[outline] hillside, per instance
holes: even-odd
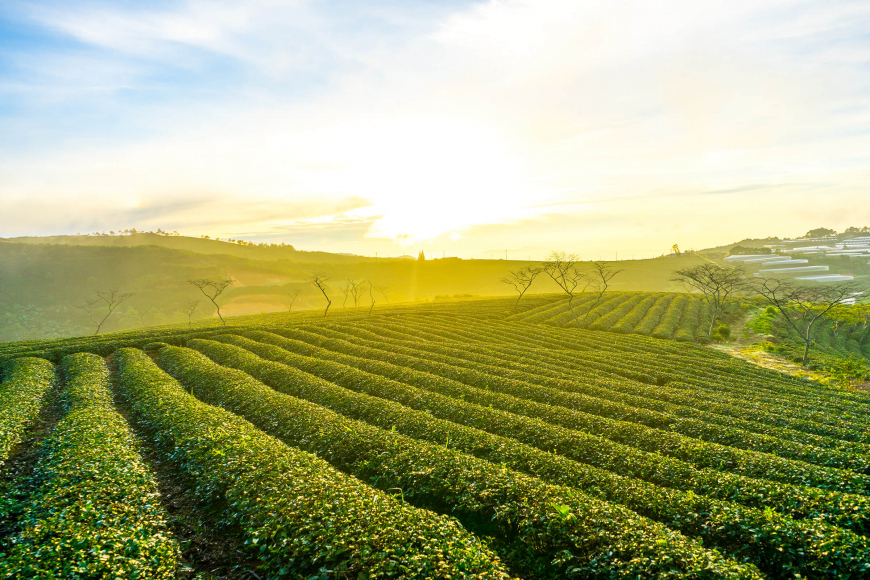
[[[530,264],[522,261],[438,259],[422,262],[404,259],[376,259],[287,249],[243,246],[209,240],[147,234],[132,236],[68,236],[52,240],[77,243],[44,243],[45,238],[0,242],[0,341],[92,334],[94,327],[80,308],[96,291],[113,289],[134,294],[105,325],[105,332],[188,321],[182,309],[192,300],[203,299],[192,318],[215,317],[215,309],[188,281],[195,278],[232,279],[233,283],[218,300],[224,314],[233,315],[286,310],[292,291],[300,292],[293,309],[321,309],[326,305],[323,296],[307,280],[313,272],[325,272],[329,278],[327,289],[335,310],[353,303],[352,297],[346,302],[341,287],[349,280],[371,282],[385,291],[372,293],[377,303],[426,301],[512,294],[513,289],[499,281],[510,271]],[[624,270],[613,281],[614,290],[679,291],[683,289],[670,281],[673,269],[699,262],[699,258],[685,255],[677,258],[613,262],[613,267]],[[557,292],[556,285],[542,275],[531,288],[530,294]],[[130,245],[140,239],[153,245]],[[359,302],[370,304],[368,292]],[[309,261],[315,255],[325,261]],[[216,253],[224,249],[231,253]]]
[[[202,254],[219,254],[259,260],[290,260],[298,262],[323,263],[341,263],[374,260],[363,256],[313,251],[300,251],[288,245],[240,243],[202,238],[160,234],[149,232],[140,232],[135,234],[121,235],[94,235],[0,238],[0,242],[48,245],[69,245],[93,247],[130,247],[151,245]]]
[[[552,298],[532,296],[516,312],[511,298],[340,310],[326,318],[312,311],[230,318],[226,328],[212,321],[96,337],[0,345],[0,408],[15,410],[0,417],[0,489],[15,499],[4,518],[14,523],[0,539],[0,573],[7,577],[83,562],[121,577],[269,577],[315,577],[323,566],[351,577],[403,568],[407,577],[458,577],[476,579],[603,577],[777,580],[796,577],[863,576],[870,568],[870,472],[867,425],[870,397],[777,373],[692,344],[635,335],[555,326],[530,319],[554,306]],[[40,473],[37,483],[25,485],[28,469]]]

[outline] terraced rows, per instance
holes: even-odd
[[[608,292],[599,303],[594,295],[583,294],[573,301],[573,314],[564,297],[554,297],[542,304],[525,306],[525,310],[509,315],[506,319],[511,321],[552,325],[562,327],[578,327],[627,334],[636,334],[683,341],[701,340],[710,322],[707,307],[698,296],[684,294],[633,292]]]
[[[234,551],[220,568],[230,577],[293,578],[857,578],[870,574],[870,394],[833,390],[684,343],[653,338],[660,326],[674,335],[703,323],[703,312],[685,295],[614,293],[590,309],[585,330],[539,323],[574,315],[547,299],[511,317],[509,301],[397,308],[372,316],[353,312],[332,320],[269,316],[233,321],[228,327],[145,332],[89,341],[85,339],[1,347],[0,484],[18,499],[0,504],[0,577],[185,577],[208,572],[188,542],[175,537],[179,519],[164,488],[183,486],[193,519],[215,528]],[[37,446],[30,431],[49,405],[58,420]],[[577,307],[592,305],[591,297],[580,298]]]

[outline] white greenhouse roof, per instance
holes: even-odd
[[[854,279],[853,276],[845,275],[822,275],[818,276],[795,277],[796,280],[801,280],[823,282],[832,282],[849,281]]]

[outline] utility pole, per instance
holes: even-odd
[[[505,258],[506,262],[508,258],[508,252],[509,251],[505,250]]]

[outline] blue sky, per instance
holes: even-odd
[[[500,247],[531,255],[562,248],[589,257],[618,251],[625,257],[661,254],[673,243],[699,248],[751,236],[796,235],[816,226],[870,225],[870,6],[867,2],[730,1],[721,3],[563,0],[450,2],[348,1],[25,2],[4,0],[0,12],[0,237],[100,231],[129,227],[175,229],[186,234],[289,242],[302,248],[386,255],[425,250],[471,257]]]

